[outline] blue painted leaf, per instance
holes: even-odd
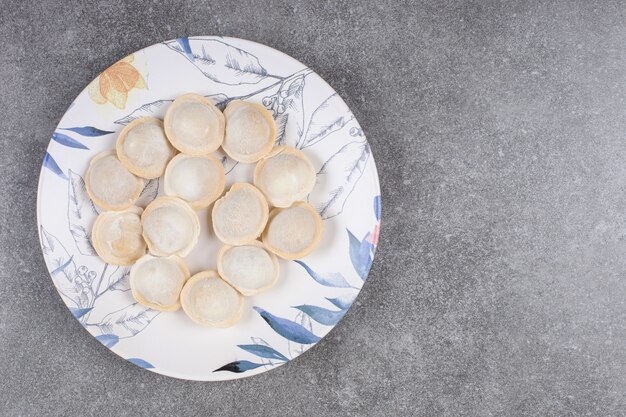
[[[340,288],[355,288],[347,282],[341,273],[333,273],[319,274],[314,271],[306,264],[299,260],[294,261],[302,266],[313,279],[322,285],[331,287]]]
[[[343,310],[346,310],[351,306],[355,299],[355,295],[345,295],[345,296],[334,298],[325,298],[329,301],[334,305],[339,308]]]
[[[94,308],[78,308],[70,307],[70,309],[75,318],[79,319],[93,309]]]
[[[238,345],[238,347],[246,351],[262,358],[275,359],[287,362],[289,359],[279,352],[272,348],[268,346],[256,344],[251,344],[249,345]]]
[[[78,141],[68,136],[58,132],[54,132],[52,138],[53,140],[65,146],[72,147],[70,148],[83,149],[87,150],[90,149]]]
[[[336,216],[342,212],[347,201],[364,172],[371,151],[366,141],[362,140],[348,143],[342,147],[325,162],[317,173],[317,185],[308,198],[309,203],[316,208],[323,220]]]
[[[266,69],[261,65],[257,57],[243,50],[216,39],[208,38],[188,38],[182,43],[178,40],[164,42],[167,47],[183,55],[208,78],[216,82],[229,85],[256,84],[268,76]]]
[[[154,366],[148,362],[142,359],[138,358],[128,358],[127,360],[132,363],[145,369],[155,368],[154,367]]]
[[[112,334],[102,334],[104,335],[96,336],[96,339],[99,341],[108,348],[112,348],[114,345],[118,343],[119,339],[120,338],[116,335]]]
[[[183,37],[181,38],[177,38],[176,40],[182,49],[182,50],[184,54],[189,60],[193,62],[194,60],[193,54],[189,43],[189,39],[187,37]]]
[[[273,330],[286,339],[299,343],[306,344],[310,344],[318,342],[320,338],[299,324],[287,319],[275,316],[261,308],[256,306],[252,308],[258,312],[261,316],[270,326]]]
[[[43,166],[47,168],[57,175],[63,179],[67,180],[68,178],[61,169],[51,155],[47,152],[46,151],[43,161]]]
[[[80,135],[90,137],[94,137],[106,135],[115,133],[111,131],[106,131],[98,129],[92,126],[85,126],[83,127],[61,128],[61,130],[65,130],[80,134]]]
[[[373,244],[367,240],[368,234],[360,241],[348,230],[347,230],[349,237],[349,254],[354,268],[361,279],[365,280],[366,277],[372,262]]]
[[[212,372],[227,371],[235,373],[240,373],[257,368],[264,365],[252,362],[243,360],[244,361],[238,361],[232,362],[217,369]]]
[[[377,221],[381,219],[381,196],[379,195],[374,197],[374,210]]]
[[[344,310],[334,311],[319,307],[310,305],[302,305],[294,307],[308,315],[314,320],[322,324],[329,326],[335,325],[343,316],[346,312]]]

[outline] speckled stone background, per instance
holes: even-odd
[[[626,411],[626,5],[621,2],[396,2],[179,1],[157,2],[23,2],[0,0],[0,133],[0,416],[174,415],[273,416],[562,415],[625,415]],[[256,377],[225,383],[192,383],[149,373],[117,357],[84,331],[69,313],[49,280],[38,244],[35,210],[38,173],[47,142],[69,103],[99,71],[131,52],[166,39],[199,34],[218,34],[246,38],[280,49],[312,67],[340,93],[357,116],[370,141],[381,177],[383,209],[382,240],[368,280],[355,306],[325,340],[294,362]]]

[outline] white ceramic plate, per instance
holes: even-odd
[[[225,380],[261,373],[297,357],[325,336],[342,317],[355,299],[367,276],[377,244],[380,220],[380,190],[374,161],[364,134],[354,116],[336,92],[314,72],[293,58],[266,46],[240,39],[216,37],[194,37],[167,41],[141,50],[109,67],[79,95],[62,118],[49,144],[40,175],[37,212],[42,250],[54,285],[72,313],[87,331],[121,357],[149,370],[173,377],[195,380]],[[209,329],[197,326],[182,312],[160,313],[135,303],[129,290],[128,268],[107,265],[96,256],[90,241],[91,228],[98,212],[87,195],[82,177],[92,156],[105,149],[113,149],[117,134],[126,123],[140,116],[162,117],[175,96],[194,91],[209,97],[222,108],[229,100],[237,98],[261,103],[273,112],[278,128],[277,143],[299,147],[312,160],[318,171],[318,183],[308,199],[319,211],[325,223],[322,241],[314,253],[300,261],[280,261],[281,272],[278,284],[266,293],[246,298],[242,321],[229,329]],[[191,272],[216,268],[217,239],[210,235],[207,209],[199,211],[202,226],[201,241],[185,260]],[[225,166],[227,187],[235,181],[251,181],[253,165],[238,164],[218,153]],[[147,182],[139,204],[144,206],[161,193],[159,179]]]

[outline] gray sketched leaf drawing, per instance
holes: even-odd
[[[120,338],[130,337],[134,336],[148,326],[153,319],[159,314],[159,311],[153,310],[143,306],[137,303],[133,303],[125,308],[115,311],[105,316],[100,323],[95,324],[103,334],[112,334],[116,335]]]
[[[144,104],[131,112],[131,113],[113,122],[120,125],[125,125],[136,119],[143,117],[152,117],[163,118],[168,107],[174,100],[172,99],[163,99]],[[230,98],[224,94],[221,93],[204,96],[209,99],[222,111],[228,102],[229,102]]]
[[[109,291],[126,291],[130,289],[129,276],[130,270],[130,266],[120,266],[108,265],[112,269],[105,278],[103,289],[102,293]]]
[[[295,342],[288,340],[288,353],[292,359],[302,354],[308,349],[309,345]],[[313,327],[312,322],[309,316],[300,311],[297,314],[293,321],[301,326],[310,332],[313,332]]]
[[[134,205],[144,208],[156,198],[158,193],[159,187],[159,178],[153,178],[155,179],[148,180],[145,184],[143,189]]]
[[[276,124],[276,145],[286,145],[295,146],[295,138],[299,138],[302,134],[304,122],[303,93],[305,82],[305,78],[308,73],[302,73],[285,80],[274,94],[263,97],[262,102],[265,107],[272,111]]]
[[[353,114],[349,111],[338,94],[334,93],[318,106],[311,116],[305,136],[301,137],[298,143],[298,148],[305,148],[313,145],[324,139],[332,133],[340,129],[354,118]],[[344,113],[337,112],[337,108],[347,108]]]
[[[370,154],[370,150],[367,142],[363,140],[349,143],[343,146],[324,163],[317,174],[317,184],[313,191],[309,196],[308,200],[318,211],[320,215],[323,219],[331,218],[341,213],[347,199],[353,190],[363,173]]]
[[[268,76],[266,69],[261,65],[257,57],[243,50],[233,46],[221,40],[209,38],[181,38],[164,43],[167,47],[181,54],[200,70],[206,77],[216,82],[229,85],[250,84],[256,84]]]
[[[57,238],[48,232],[41,226],[40,231],[42,242],[42,250],[52,278],[58,290],[62,297],[79,308],[88,308],[90,299],[87,286],[79,277],[76,265],[73,258]]]
[[[69,169],[68,194],[68,213],[67,211],[70,232],[80,253],[84,255],[94,256],[96,253],[91,243],[91,232],[93,223],[98,214],[92,202],[87,193],[85,183],[82,177]]]

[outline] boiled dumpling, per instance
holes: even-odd
[[[186,154],[197,156],[206,155],[218,149],[222,143],[224,136],[225,122],[223,114],[211,101],[202,96],[195,94],[186,94],[177,98],[169,107],[164,118],[164,126],[167,137],[175,148]]]
[[[264,248],[263,244],[258,241],[254,241],[242,246],[230,246],[226,245],[221,248],[218,254],[217,264],[220,276],[245,296],[250,296],[266,290],[272,287],[277,281],[279,274],[279,266],[278,261],[275,255]]]
[[[165,168],[170,159],[174,156],[175,151],[166,137],[163,127],[163,122],[159,119],[148,117],[136,119],[123,128],[118,137],[116,144],[117,156],[127,169],[134,174],[142,178],[151,179],[159,177],[163,175]]]
[[[270,214],[267,227],[263,234],[263,242],[268,249],[277,255],[285,259],[298,259],[308,255],[315,249],[321,238],[321,234],[323,227],[322,221],[316,210],[308,204],[303,202],[297,202],[287,208],[274,208]]]
[[[231,326],[241,319],[243,308],[243,297],[233,288],[227,283],[219,277],[215,271],[203,271],[194,275],[188,280],[183,289],[180,296],[183,309],[188,316],[195,322],[204,326],[221,328]]]
[[[145,182],[127,170],[117,157],[114,150],[109,150],[98,154],[91,159],[89,166],[84,178],[87,192],[90,197],[95,204],[107,210],[123,210],[133,205],[141,193]]]
[[[194,210],[184,201],[175,197],[164,196],[156,199],[147,206],[142,216],[143,235],[150,253],[159,256],[175,255],[186,256],[191,251],[198,241],[200,229],[200,222]]]
[[[222,146],[225,152],[232,158],[237,161],[245,163],[252,163],[257,161],[270,152],[275,141],[276,131],[275,123],[271,113],[262,105],[244,101],[236,100],[229,103],[224,112],[226,122],[225,137]]]
[[[186,201],[194,208],[198,209],[209,205],[222,194],[224,188],[225,176],[223,166],[220,161],[211,156],[191,156],[183,154],[179,154],[170,161],[165,172],[164,188],[167,195],[178,197]]]
[[[222,242],[232,245],[239,245],[247,243],[254,240],[259,237],[266,225],[269,213],[269,208],[266,200],[262,193],[252,185],[245,183],[235,183],[225,195],[215,202],[212,212],[212,221],[215,234]]]
[[[112,211],[102,212],[97,218],[93,226],[92,233],[92,244],[97,253],[105,262],[115,265],[129,265],[135,261],[146,253],[146,244],[142,236],[141,217],[142,209],[133,205],[132,207],[123,211]]]
[[[147,307],[161,311],[174,311],[180,309],[180,294],[184,284],[190,276],[189,272],[182,259],[177,256],[161,257],[157,257],[150,255],[146,255],[141,258],[132,266],[129,279],[132,294],[136,301]]]
[[[278,207],[288,207],[295,201],[303,200],[312,190],[316,182],[316,173],[312,164],[302,151],[290,147],[280,146],[273,149],[271,153],[260,161],[257,165],[254,172],[254,183],[264,194],[271,205]]]

